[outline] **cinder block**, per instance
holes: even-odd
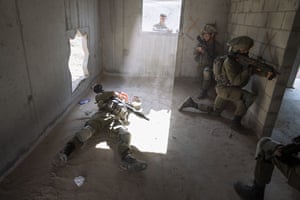
[[[260,49],[260,45],[257,44],[261,44],[259,42],[255,41],[255,44],[252,48],[250,52],[252,53],[250,54],[259,55]],[[254,37],[253,39],[255,39]]]
[[[249,116],[248,126],[252,128],[257,136],[259,139],[263,133],[263,125],[262,123],[258,121],[257,117],[257,113],[255,113],[257,112],[253,113],[250,115]]]
[[[278,10],[280,0],[265,0],[264,7],[264,11],[269,11],[273,12]]]
[[[254,25],[255,23],[255,15],[257,14],[253,13],[247,13],[245,17],[245,25]]]
[[[268,17],[267,13],[257,13],[255,16],[254,23],[252,25],[260,27],[265,27],[267,20],[267,15]]]
[[[268,14],[266,27],[270,28],[274,28],[277,29],[281,28],[285,14],[284,12],[278,12],[274,13],[270,13]]]
[[[231,20],[233,24],[237,24],[238,18],[237,19],[238,14],[234,13],[233,12],[231,19]]]
[[[239,25],[239,35],[247,35],[247,26]]]
[[[285,30],[291,30],[293,26],[294,20],[295,22],[296,12],[290,11],[292,12],[286,12],[283,20],[282,26],[281,28]]]
[[[266,62],[271,63],[273,63],[275,59],[275,55],[274,57],[275,53],[274,52],[276,47],[273,46],[269,44],[264,44],[261,46],[263,46],[261,51],[260,54]]]
[[[258,29],[258,33],[257,36],[256,41],[261,42],[265,42],[266,38],[266,35],[269,30],[263,27],[261,27]]]
[[[265,110],[264,109],[264,108],[259,105],[260,107],[260,108],[257,113],[257,116],[256,116],[259,122],[262,122],[260,123],[265,124],[267,115],[267,111]]]
[[[252,4],[252,0],[246,0],[244,3],[244,7],[243,12],[247,13],[251,11]]]
[[[285,49],[276,47],[274,47],[274,53],[272,63],[273,64],[277,67],[276,68],[277,70],[278,66],[282,64],[283,62],[285,51]]]
[[[232,1],[231,4],[230,11],[231,13],[235,13],[237,9],[237,2]]]
[[[268,80],[266,83],[265,94],[268,96],[272,97],[274,94],[276,97],[276,93],[277,93],[280,91],[277,86],[275,91],[276,81],[276,79],[272,79],[274,80]]]
[[[287,44],[290,34],[290,32],[288,31],[283,30],[279,30],[274,32],[275,35],[272,41],[271,40],[271,44],[277,47],[284,48],[286,48]]]
[[[244,25],[245,21],[245,14],[243,13],[239,13],[241,14],[237,14],[237,24],[239,24]]]
[[[266,95],[260,94],[260,95],[264,97],[260,99],[263,99],[261,100],[263,101],[259,102],[261,107],[266,111],[270,112],[269,111],[269,107],[270,108],[272,102],[272,98]]]
[[[247,28],[247,35],[252,38],[255,39],[257,38],[257,36],[259,28],[250,26],[250,27]]]
[[[234,24],[233,26],[232,24],[232,29],[231,33],[235,34],[235,35],[239,34],[239,29],[238,31],[239,27],[239,26]]]
[[[230,22],[227,26],[227,28],[228,32],[232,32],[232,26],[233,26]]]
[[[279,5],[279,6],[278,10],[281,11],[296,11],[299,7],[299,3],[300,1],[298,0],[280,0]]]
[[[241,1],[237,3],[237,7],[236,12],[240,13],[243,12],[244,8],[244,1]]]
[[[258,103],[262,97],[260,94],[264,94],[266,86],[266,79],[262,77],[255,75],[254,77],[253,75],[253,80],[252,91],[256,93],[257,95],[258,93],[257,99]]]
[[[263,10],[265,0],[252,0],[252,6],[251,10],[254,12],[259,12]]]

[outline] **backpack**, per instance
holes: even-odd
[[[219,56],[214,59],[213,66],[213,71],[214,77],[217,83],[221,84],[222,85],[228,85],[229,82],[226,76],[227,75],[222,72],[223,64],[224,62],[227,57],[227,55],[223,55],[225,56]]]

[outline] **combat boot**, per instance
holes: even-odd
[[[56,155],[53,161],[53,165],[56,166],[61,166],[65,165],[68,160],[68,158],[70,155],[75,149],[76,148],[74,143],[75,142],[71,141],[67,143],[63,150],[62,150],[58,153]]]
[[[198,104],[195,102],[194,101],[191,97],[188,97],[181,106],[180,105],[179,111],[182,111],[183,107],[184,108],[190,107],[198,109]]]
[[[139,160],[138,160],[131,155],[132,154],[128,154],[123,157],[122,158],[120,167],[125,170],[126,170],[130,172],[136,172],[144,170],[147,168],[147,163],[143,161]]]
[[[246,200],[262,200],[264,199],[265,185],[261,185],[254,181],[254,184],[251,186],[246,185],[240,182],[238,182],[234,184],[234,188],[236,192],[241,198],[241,199]]]
[[[52,162],[52,166],[57,167],[59,167],[65,165],[67,163],[68,159],[67,155],[63,152],[60,152],[56,154]]]

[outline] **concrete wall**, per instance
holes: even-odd
[[[33,0],[21,1],[15,0],[11,1],[0,1],[0,55],[1,59],[0,74],[0,90],[1,94],[0,101],[1,114],[0,119],[1,124],[0,133],[0,177],[10,169],[45,135],[47,130],[72,103],[79,97],[94,78],[98,75],[101,70],[100,65],[100,58],[97,53],[99,52],[99,41],[98,0],[65,0],[39,1]],[[74,36],[75,32],[78,28],[84,30],[88,35],[88,45],[90,54],[88,67],[91,75],[88,79],[84,81],[76,91],[72,94],[71,87],[71,76],[68,67],[68,60],[70,52],[69,41],[69,36]]]
[[[254,127],[260,137],[262,135],[270,136],[275,123],[285,89],[289,78],[299,45],[299,17],[299,13],[297,13],[299,6],[299,0],[231,0],[231,5],[228,24],[228,34],[230,38],[242,35],[247,35],[251,37],[255,40],[255,44],[251,52],[252,57],[261,56],[269,63],[275,65],[277,69],[282,74],[270,82],[263,78],[254,77],[249,87],[258,94],[258,98],[250,109],[246,118],[246,122],[250,127]]]

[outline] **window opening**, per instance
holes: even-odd
[[[83,35],[78,30],[74,38],[69,40],[70,44],[70,55],[68,64],[72,79],[72,93],[77,88],[81,81],[85,79],[89,76],[88,67],[87,69],[89,53],[87,46],[87,34]]]
[[[181,8],[182,1],[180,0],[143,0],[143,10],[142,27],[142,31],[145,32],[157,32],[174,33],[178,33],[179,31]]]

